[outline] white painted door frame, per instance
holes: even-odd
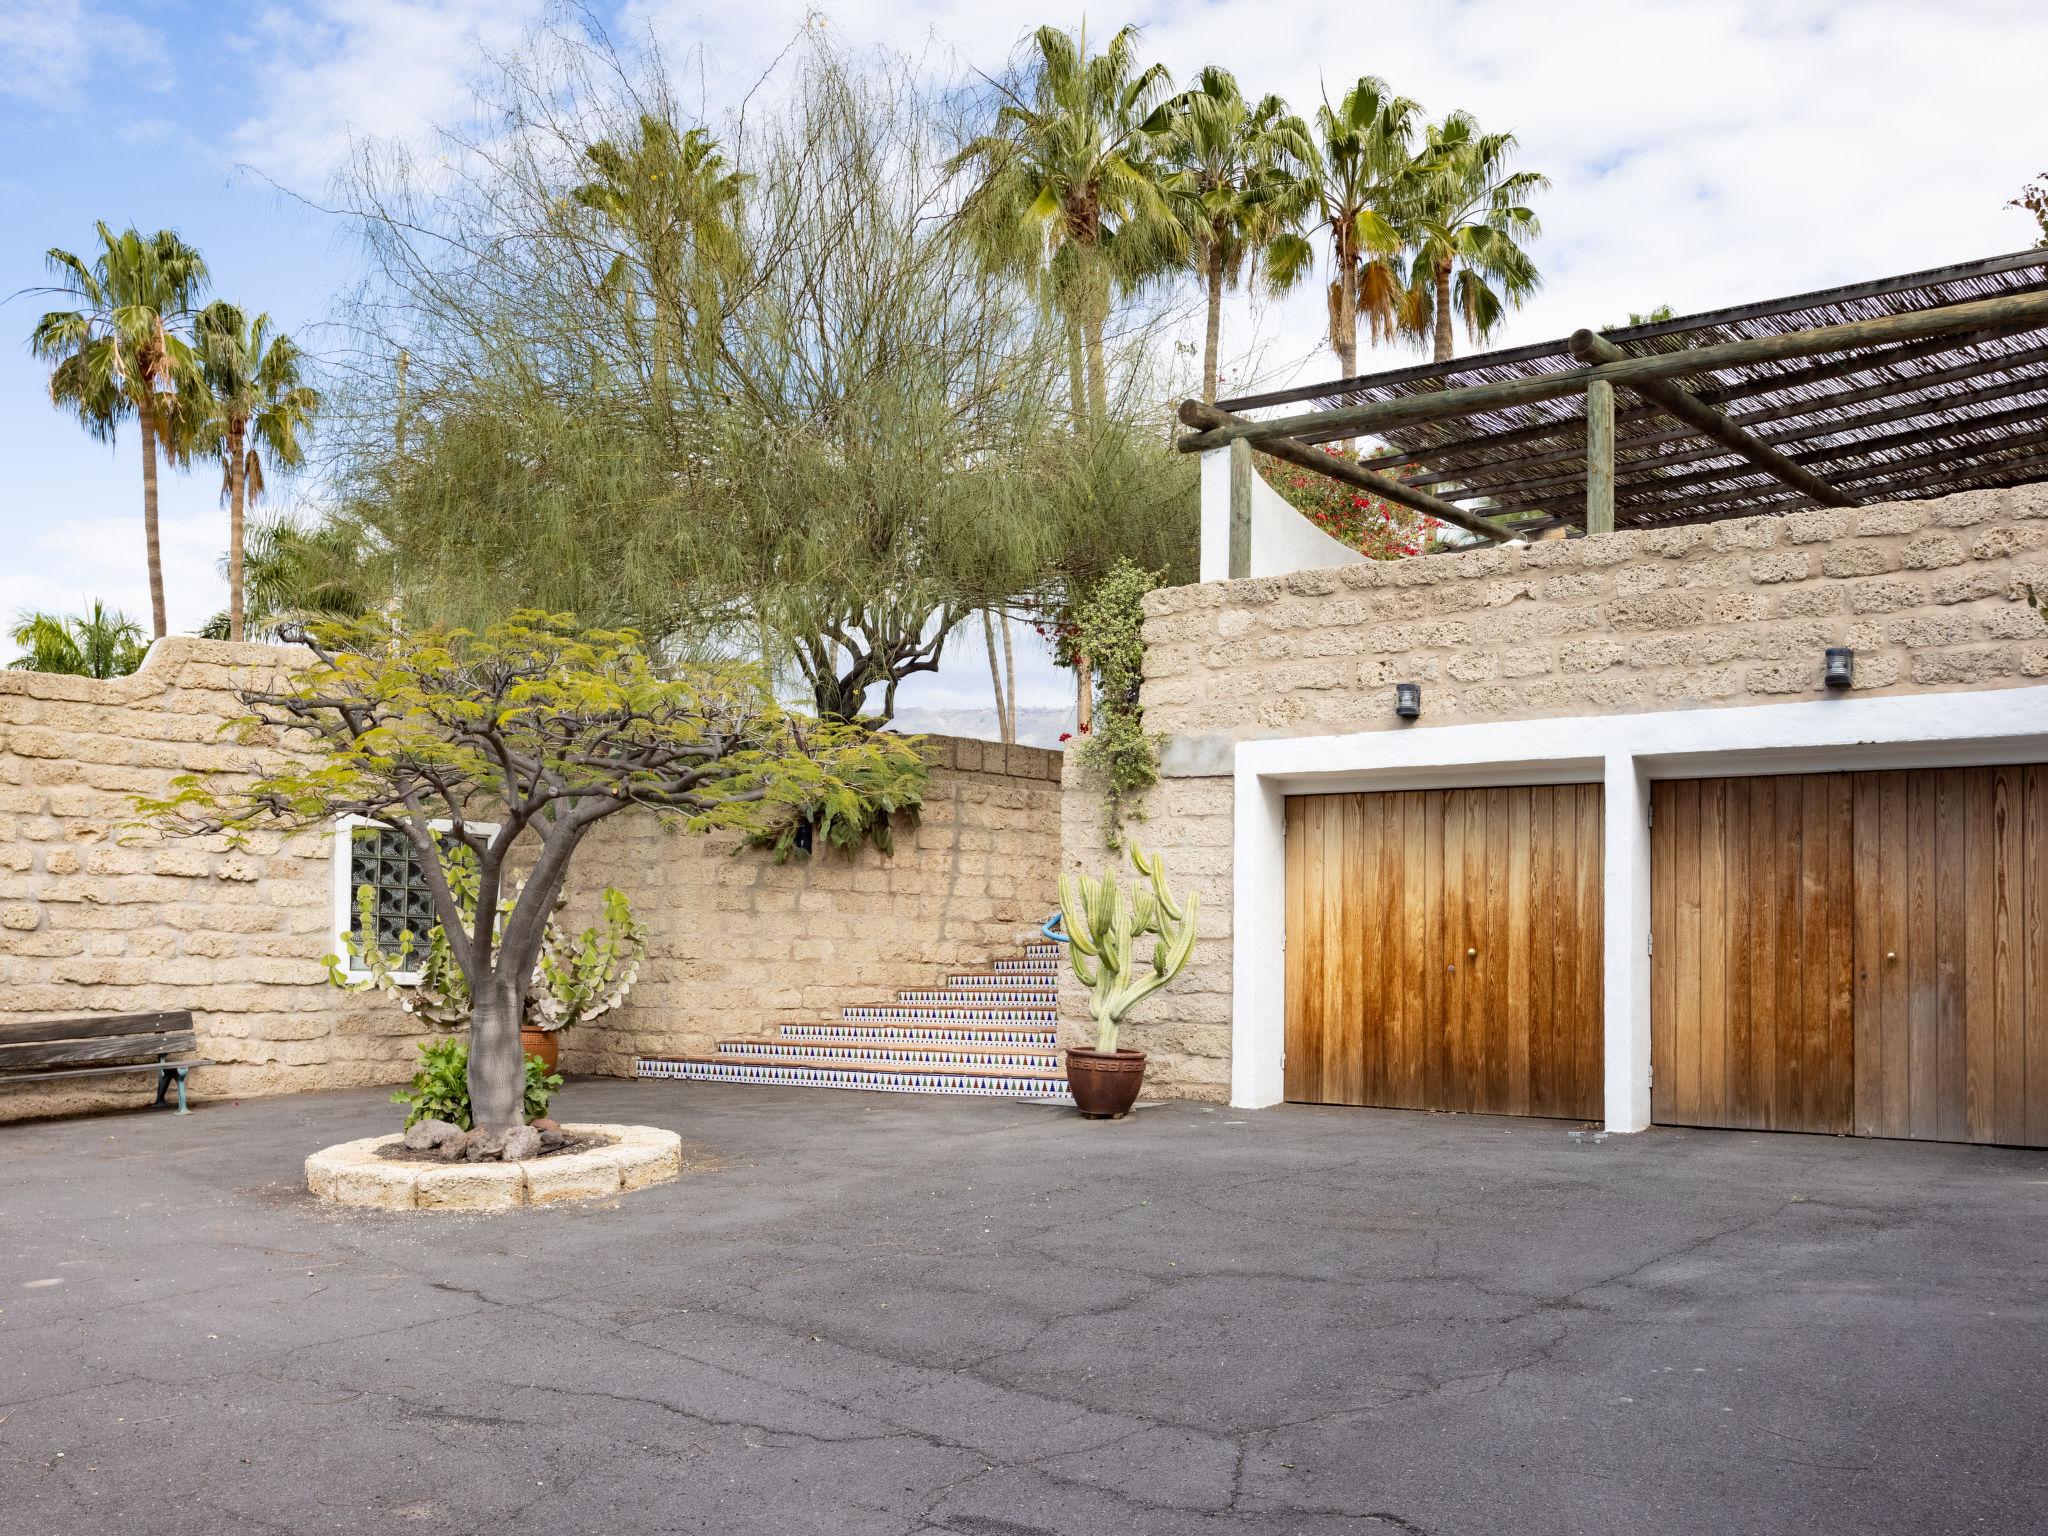
[[[2048,685],[1967,692],[1876,698],[1846,697],[1780,704],[1388,730],[1347,735],[1242,741],[1234,749],[1234,801],[1232,1103],[1243,1108],[1277,1104],[1284,1097],[1284,797],[1289,794],[1576,782],[1601,782],[1605,797],[1604,997],[1604,1104],[1607,1129],[1634,1132],[1650,1124],[1650,895],[1649,784],[1656,779],[2048,761]]]

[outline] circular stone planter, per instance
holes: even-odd
[[[615,1137],[613,1145],[514,1163],[439,1163],[389,1160],[378,1155],[378,1149],[403,1139],[397,1134],[366,1138],[329,1147],[308,1157],[305,1166],[308,1187],[316,1198],[335,1204],[374,1209],[494,1211],[566,1200],[602,1198],[674,1179],[681,1171],[681,1140],[676,1133],[647,1126],[585,1123],[563,1125],[565,1132]]]

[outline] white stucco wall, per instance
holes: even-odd
[[[1250,570],[1242,575],[1263,576],[1363,563],[1363,555],[1320,530],[1282,497],[1255,471],[1252,477]],[[1201,457],[1201,524],[1200,579],[1204,582],[1230,580],[1230,450],[1225,448],[1206,451]]]

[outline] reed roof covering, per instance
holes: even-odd
[[[1672,382],[1852,501],[1867,504],[2048,479],[2048,314],[1973,329],[1811,356],[1760,359],[1677,376]],[[1587,471],[1585,397],[1574,394],[1372,431],[1386,451],[1367,449],[1362,464],[1467,509],[1529,528],[1584,523]],[[2036,250],[1602,332],[1627,357],[1676,352],[2048,290],[2048,250]],[[1807,492],[1638,397],[1621,380],[1615,419],[1615,526],[1656,526],[1799,510],[1817,504]],[[1567,339],[1217,402],[1238,415],[1284,406],[1331,409],[1586,369]],[[1328,442],[1354,434],[1337,426],[1292,433],[1298,443]]]

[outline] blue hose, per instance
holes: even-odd
[[[1069,937],[1060,927],[1063,914],[1056,910],[1050,915],[1041,928],[1042,935],[1049,941],[1060,943],[1070,943]]]

